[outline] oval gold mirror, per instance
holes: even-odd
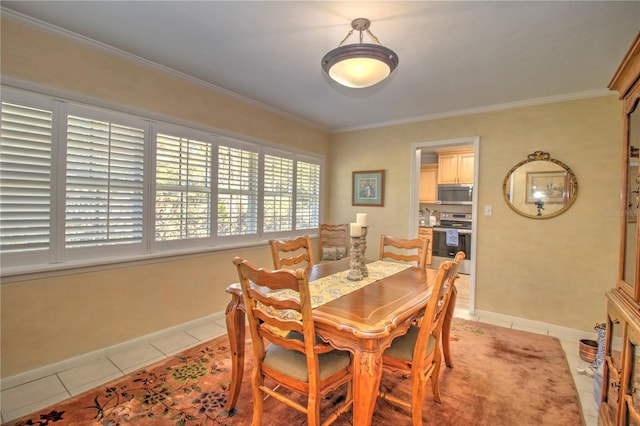
[[[578,187],[576,177],[569,167],[560,161],[551,158],[548,152],[537,151],[528,155],[527,159],[515,165],[506,175],[503,185],[503,194],[506,202],[514,211],[523,216],[536,219],[545,219],[557,216],[567,210],[576,199]]]

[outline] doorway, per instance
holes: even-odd
[[[471,252],[468,275],[462,274],[456,283],[459,293],[457,305],[459,310],[468,310],[469,314],[475,314],[475,288],[476,244],[478,232],[477,226],[478,196],[478,189],[477,185],[479,170],[479,148],[480,140],[479,136],[465,138],[427,141],[412,144],[412,170],[410,206],[410,235],[417,236],[421,218],[428,213],[424,210],[429,210],[429,215],[437,208],[436,217],[438,217],[443,213],[465,214],[471,216]],[[442,151],[455,150],[464,147],[471,147],[474,155],[473,162],[473,195],[471,205],[463,205],[428,203],[420,203],[420,180],[421,166],[438,163],[438,153]]]

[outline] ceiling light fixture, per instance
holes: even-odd
[[[385,79],[394,71],[398,64],[398,57],[392,50],[381,45],[378,39],[369,31],[370,21],[364,18],[358,18],[353,20],[351,24],[352,28],[336,49],[328,52],[322,59],[322,68],[332,79],[342,85],[352,88],[363,88],[375,85]],[[352,34],[354,30],[359,32],[359,43],[343,45]],[[376,44],[363,43],[363,32],[367,33]]]

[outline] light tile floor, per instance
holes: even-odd
[[[3,423],[46,407],[153,363],[226,333],[224,317],[222,313],[203,320],[191,323],[133,342],[123,344],[18,376],[7,378],[0,383],[0,415]],[[470,316],[468,310],[456,310],[456,316],[492,324],[554,336],[559,338],[566,355],[581,400],[586,426],[597,426],[597,411],[593,395],[593,378],[577,374],[577,368],[588,367],[588,363],[580,359],[578,344],[580,338],[595,338],[595,332],[592,336],[587,333],[490,313],[479,313]]]

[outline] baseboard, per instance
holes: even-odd
[[[518,328],[513,326],[516,325],[521,327],[525,327],[533,329],[548,330],[548,335],[569,340],[573,340],[577,342],[580,339],[595,339],[598,335],[594,332],[585,331],[538,321],[517,317],[481,310],[475,310],[474,315],[479,321],[483,321],[501,323],[510,323],[513,328]]]

